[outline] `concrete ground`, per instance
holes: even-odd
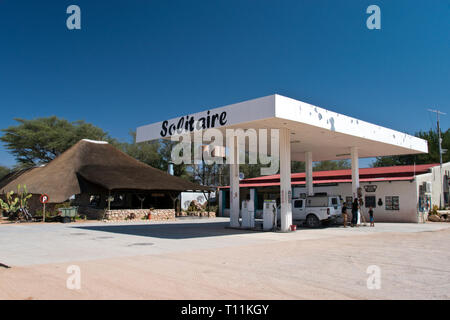
[[[258,232],[227,229],[228,219],[221,218],[209,219],[194,218],[168,222],[87,223],[57,224],[0,224],[0,299],[450,299],[450,253],[448,249],[450,223],[405,224],[377,223],[375,228],[365,227],[352,228],[332,227],[321,229],[301,229],[291,233]],[[81,289],[68,289],[67,280],[73,278],[66,270],[71,265],[79,266]],[[380,271],[380,289],[368,289],[368,266]]]

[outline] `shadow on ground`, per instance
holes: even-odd
[[[196,238],[220,236],[238,234],[242,234],[252,232],[252,231],[225,228],[229,226],[229,222],[215,222],[213,223],[187,223],[161,224],[129,225],[85,226],[78,226],[72,228],[86,230],[97,231],[130,235],[151,237],[169,239],[181,239]]]

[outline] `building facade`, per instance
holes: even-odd
[[[436,164],[372,168],[360,169],[360,186],[363,193],[362,215],[368,220],[368,207],[373,206],[376,220],[380,222],[410,222],[417,223],[424,222],[430,209],[434,206],[444,207],[449,205],[449,189],[450,163],[444,163],[442,169],[442,179],[440,175],[440,166]],[[322,171],[313,173],[314,194],[340,195],[342,202],[352,202],[352,189],[351,170],[336,170],[332,171]],[[262,214],[264,199],[279,200],[279,175],[240,180],[241,199],[252,199],[255,204],[255,210],[258,217]],[[307,192],[305,184],[305,173],[296,173],[291,175],[292,193],[293,198],[301,198],[306,196]],[[225,187],[220,190],[219,197],[219,216],[229,216],[229,188]],[[440,203],[442,194],[445,203]]]

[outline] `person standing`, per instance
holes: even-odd
[[[344,202],[342,207],[342,211],[343,223],[345,229],[347,225],[347,217],[348,219],[347,212],[347,204],[348,203]]]
[[[358,209],[359,207],[358,200],[359,199],[355,198],[352,204],[352,218],[351,227],[353,227],[357,225],[358,219]]]
[[[369,210],[370,226],[373,227],[374,227],[374,212],[372,207],[370,207]]]

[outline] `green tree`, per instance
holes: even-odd
[[[171,161],[172,163],[172,159],[171,155],[172,149],[178,142],[176,142],[169,140],[161,139],[159,143],[160,143],[159,153],[161,156],[161,164],[160,169],[166,171],[168,170],[168,166]],[[175,164],[173,165],[174,175],[180,177],[187,179],[191,179],[189,174],[187,170],[187,165],[183,163],[181,164]]]
[[[3,166],[0,166],[0,179],[1,179],[6,176],[6,175],[10,173],[11,170],[7,167]]]
[[[262,165],[258,163],[259,164],[241,164],[239,165],[239,169],[240,173],[243,173],[245,179],[249,178],[253,178],[261,176],[261,168],[264,167],[268,167],[268,165]]]
[[[423,139],[428,142],[428,153],[424,154],[410,155],[388,156],[384,157],[377,157],[375,162],[371,166],[376,167],[393,166],[400,165],[427,164],[434,163],[439,163],[440,159],[439,157],[438,134],[436,131],[430,129],[428,132],[420,131],[415,134],[415,136]],[[442,149],[450,149],[450,130],[448,129],[441,134],[442,140]],[[450,152],[443,153],[443,162],[450,162]]]
[[[136,143],[136,132],[129,132],[133,139],[133,143],[129,143],[125,142],[119,144],[119,148],[124,152],[130,156],[134,158],[155,168],[161,169],[162,165],[162,158],[158,151],[160,147],[159,141],[158,140],[140,143]]]
[[[172,141],[163,139],[138,143],[136,143],[136,134],[133,130],[130,134],[133,142],[129,143],[126,142],[118,144],[118,147],[124,152],[134,158],[153,167],[164,171],[168,171],[168,166],[171,161],[171,153],[172,149],[176,143]],[[177,165],[174,165],[174,175],[182,178],[191,179],[189,172],[188,172],[186,164],[181,164]]]
[[[321,171],[336,170],[347,169],[351,168],[351,164],[349,160],[328,160],[324,161],[316,162],[313,167],[313,171]]]
[[[305,162],[297,161],[291,161],[291,173],[298,173],[305,172]]]
[[[20,167],[29,167],[41,164],[48,163],[82,139],[105,140],[116,145],[118,143],[101,129],[91,124],[81,121],[70,122],[64,119],[60,119],[55,116],[51,117],[32,119],[33,120],[19,119],[15,119],[19,124],[1,130],[4,134],[0,138],[1,141],[5,143],[6,147],[14,156]]]

